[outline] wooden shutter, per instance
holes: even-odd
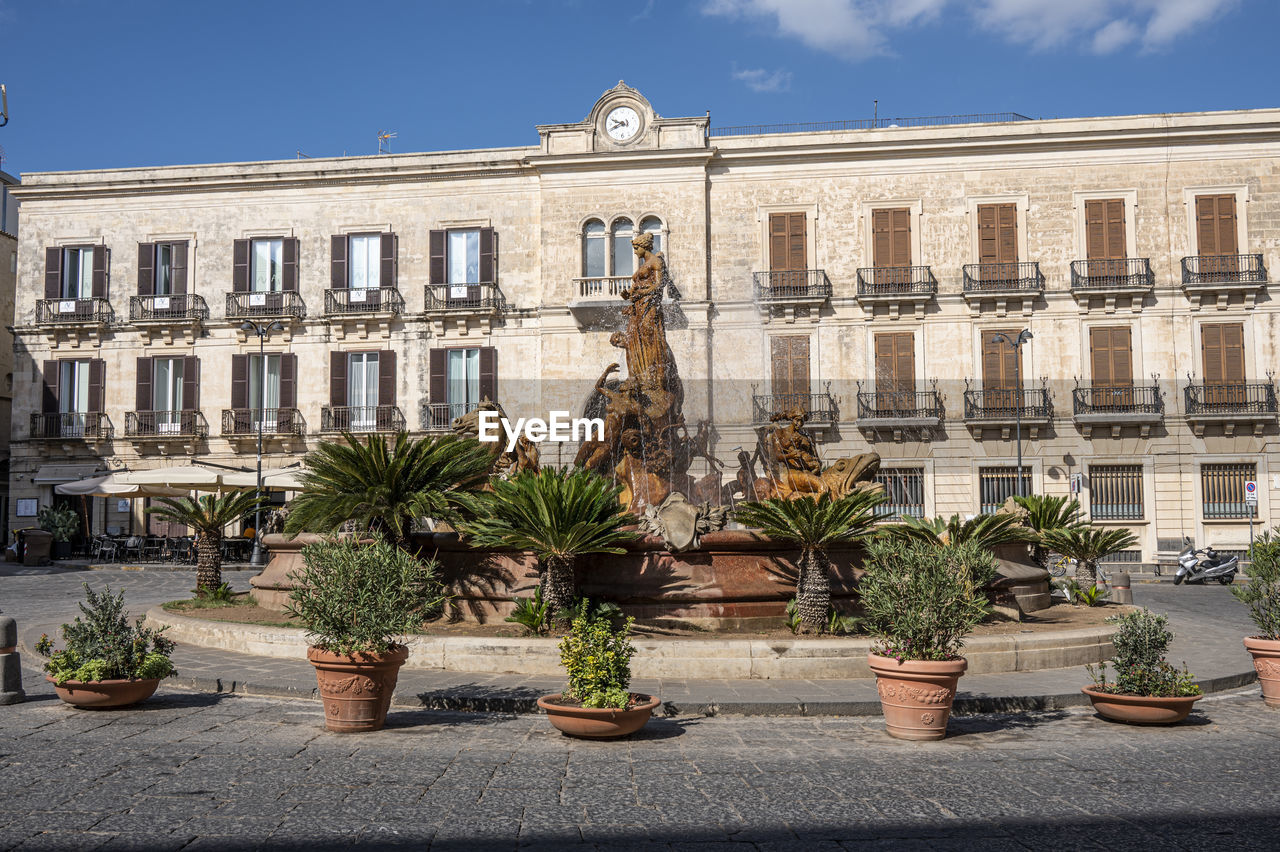
[[[978,221],[979,262],[984,264],[1017,263],[1017,222],[1016,205],[1011,203],[999,204],[978,205]]]
[[[62,265],[63,251],[60,247],[47,247],[46,252],[45,299],[56,299],[60,297],[61,293]]]
[[[1086,251],[1088,260],[1115,260],[1127,258],[1126,228],[1124,203],[1123,199],[1086,200]]]
[[[498,402],[497,389],[497,378],[496,371],[497,351],[495,347],[480,347],[479,352],[479,393],[480,399],[488,399],[494,402]]]
[[[810,375],[809,340],[808,336],[779,336],[771,338],[772,378],[772,393],[776,396],[784,395],[796,397],[789,400],[782,400],[778,404],[789,407],[800,403],[807,408],[808,398],[810,391]]]
[[[89,380],[87,410],[93,413],[100,413],[104,411],[105,371],[105,361],[101,359],[90,359],[89,364]]]
[[[910,208],[893,208],[873,210],[873,267],[903,267],[911,265]]]
[[[48,414],[59,413],[59,400],[58,396],[59,386],[59,360],[45,360],[43,366],[43,394],[42,407],[43,413]]]
[[[102,245],[97,245],[93,247],[92,295],[96,298],[105,298],[107,294],[109,257],[109,251],[107,247]]]
[[[245,354],[233,354],[231,365],[231,408],[241,410],[250,408],[251,404],[249,397],[249,356]]]
[[[380,287],[397,287],[398,259],[398,237],[393,233],[385,233],[381,235],[380,252]]]
[[[287,409],[297,408],[297,355],[283,352],[280,356],[280,372],[279,407]]]
[[[396,354],[394,350],[381,350],[379,354],[379,375],[378,402],[379,406],[392,406],[396,404]]]
[[[155,243],[141,242],[138,245],[137,292],[139,296],[153,295],[155,291]]]
[[[1093,387],[1092,396],[1094,405],[1099,408],[1131,405],[1133,399],[1132,388],[1133,383],[1132,368],[1131,331],[1129,327],[1098,327],[1090,329],[1090,354]]]
[[[1196,196],[1196,218],[1198,241],[1198,254],[1202,256],[1227,255],[1238,255],[1236,211],[1236,199],[1234,193],[1225,195]]]
[[[446,230],[430,230],[429,235],[429,278],[431,284],[447,284],[446,265]]]
[[[444,349],[430,349],[429,353],[428,400],[434,404],[443,404],[447,402],[446,361],[448,351]]]
[[[138,357],[137,362],[136,385],[136,404],[135,408],[137,412],[147,412],[153,410],[153,395],[152,391],[153,375],[153,359],[149,357]]]
[[[915,393],[914,334],[909,332],[879,334],[875,335],[875,379],[877,391],[900,396]],[[902,400],[890,401],[887,397],[884,401],[891,407],[901,407]]]
[[[196,411],[200,409],[199,400],[199,358],[194,356],[183,357],[183,411]]]
[[[1202,348],[1205,384],[1242,384],[1245,380],[1243,337],[1243,324],[1202,324]]]
[[[1002,340],[994,340],[995,335],[1002,333],[1010,339],[1016,339],[1020,331],[1014,330],[990,330],[982,332],[983,358],[983,383],[984,391],[1011,391],[1017,388],[1015,372],[1018,372],[1020,351]]]
[[[495,257],[494,247],[495,243],[495,236],[493,228],[480,228],[479,233],[479,283],[494,283],[495,265],[494,261]]]
[[[770,271],[802,271],[808,269],[807,246],[807,217],[804,212],[770,213],[769,223],[770,245]]]
[[[349,241],[347,235],[332,235],[331,240],[331,276],[330,285],[331,289],[344,289],[348,287],[349,280],[348,273],[348,249]]]
[[[335,407],[347,407],[347,379],[348,357],[347,352],[331,351],[330,382],[331,387],[330,404]]]
[[[299,284],[298,262],[299,258],[299,238],[283,238],[282,243],[282,272],[281,287],[283,292],[297,292]]]
[[[233,245],[233,273],[232,284],[234,292],[248,292],[250,286],[249,277],[250,255],[250,241],[246,239],[236,239]]]
[[[172,274],[171,285],[173,294],[186,294],[188,290],[188,243],[183,241],[173,243],[171,249],[171,270]]]

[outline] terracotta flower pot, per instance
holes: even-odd
[[[140,702],[150,697],[157,689],[160,679],[119,679],[84,682],[71,680],[58,685],[53,677],[46,675],[46,680],[53,684],[58,697],[63,701],[77,707],[89,709],[103,709],[129,706]]]
[[[1271,640],[1255,637],[1247,637],[1243,641],[1246,648],[1252,656],[1265,704],[1269,707],[1280,709],[1280,640]]]
[[[627,709],[589,708],[560,704],[561,693],[539,697],[537,703],[547,714],[552,725],[567,735],[588,738],[607,738],[627,736],[641,729],[646,723],[660,702],[659,697],[633,694],[633,706]]]
[[[1163,697],[1116,694],[1102,692],[1092,687],[1082,687],[1082,692],[1088,696],[1098,714],[1109,719],[1143,725],[1164,725],[1175,724],[1186,719],[1195,703],[1203,695]]]
[[[877,687],[888,734],[897,738],[920,741],[936,740],[944,738],[959,678],[967,669],[967,661],[963,658],[947,661],[898,660],[868,653],[868,664],[877,677]]]
[[[337,654],[312,647],[308,648],[307,657],[316,670],[318,686],[324,709],[325,727],[330,731],[343,733],[376,731],[383,727],[398,677],[398,671],[408,657],[408,647],[399,644],[386,653]]]

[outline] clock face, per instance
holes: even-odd
[[[619,106],[610,111],[606,116],[605,125],[606,132],[610,138],[616,141],[627,141],[636,135],[640,128],[640,117],[634,108],[626,106]]]

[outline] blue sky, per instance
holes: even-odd
[[[877,98],[881,117],[1014,111],[1037,118],[1280,106],[1275,39],[1280,27],[1280,3],[1268,0],[634,0],[630,3],[504,0],[362,4],[317,2],[98,2],[94,0],[0,0],[0,81],[8,85],[11,122],[0,131],[4,171],[19,172],[284,158],[375,153],[378,130],[395,130],[394,153],[537,144],[535,124],[579,121],[601,93],[622,78],[642,91],[664,116],[711,114],[713,126],[868,118]]]

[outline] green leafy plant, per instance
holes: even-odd
[[[826,630],[831,635],[850,635],[858,632],[861,624],[861,619],[855,616],[843,615],[833,608],[830,613]]]
[[[1232,586],[1231,593],[1249,607],[1251,618],[1261,632],[1257,638],[1280,641],[1280,526],[1272,530],[1261,533],[1255,540],[1250,550],[1250,564],[1244,570],[1250,581],[1243,586]]]
[[[196,497],[158,498],[147,512],[174,523],[185,525],[196,532],[197,595],[201,589],[213,594],[223,584],[221,572],[222,558],[221,545],[226,527],[253,513],[263,500],[253,492],[230,492],[222,495],[208,494]]]
[[[518,597],[514,599],[514,609],[511,615],[507,616],[503,621],[519,624],[524,627],[532,634],[545,634],[550,628],[552,619],[550,610],[539,586],[531,597],[524,598]]]
[[[1032,542],[1036,535],[1022,525],[1021,519],[1018,515],[997,513],[976,516],[968,520],[962,520],[958,514],[948,518],[939,517],[927,519],[904,516],[902,523],[884,527],[885,534],[891,537],[917,540],[939,547],[956,547],[967,544],[989,551],[1002,544]]]
[[[1051,530],[1042,535],[1042,543],[1048,548],[1076,561],[1075,581],[1083,588],[1095,586],[1097,579],[1097,564],[1108,554],[1129,548],[1137,543],[1137,537],[1127,529],[1105,528],[1084,525],[1077,527]]]
[[[78,514],[68,506],[46,506],[40,508],[37,513],[39,527],[51,533],[54,542],[68,542],[76,535],[80,526],[80,520]]]
[[[594,612],[588,600],[582,599],[576,607],[569,634],[558,644],[562,662],[569,680],[563,696],[579,701],[584,707],[625,709],[630,703],[629,687],[631,678],[630,661],[636,651],[629,638],[634,620],[629,617],[617,619],[609,611]]]
[[[829,546],[839,542],[866,542],[878,534],[875,509],[887,500],[883,493],[858,490],[836,500],[825,494],[816,497],[806,496],[795,499],[772,498],[761,502],[750,501],[739,504],[734,513],[736,520],[745,526],[757,528],[771,537],[796,543],[801,549],[796,586],[796,602],[802,628],[822,633],[828,627],[831,596]]]
[[[1064,592],[1068,602],[1074,605],[1090,607],[1101,606],[1105,603],[1111,592],[1103,587],[1095,586],[1081,587],[1074,578],[1055,582],[1056,586]]]
[[[785,609],[785,614],[786,624],[793,634],[799,634],[802,623],[796,599],[792,598],[788,602]]]
[[[60,627],[66,649],[54,650],[52,640],[44,634],[36,645],[36,651],[49,658],[43,668],[61,685],[69,681],[89,682],[106,680],[163,678],[176,673],[169,656],[174,651],[174,643],[162,635],[163,631],[144,627],[141,617],[131,626],[125,613],[123,591],[113,596],[108,588],[97,594],[85,583],[85,602],[78,604],[82,615]]]
[[[965,637],[987,616],[991,608],[983,587],[995,576],[996,563],[990,552],[969,541],[952,547],[918,540],[896,538],[871,542],[866,570],[858,585],[868,627],[879,640],[877,653],[900,660],[948,660],[957,658]]]
[[[1049,566],[1049,550],[1043,545],[1042,536],[1049,531],[1075,528],[1083,525],[1079,519],[1080,505],[1077,499],[1067,496],[1028,495],[1013,497],[1014,502],[1027,512],[1023,522],[1035,535],[1031,545],[1031,557],[1038,566],[1047,570]]]
[[[1167,629],[1167,616],[1152,613],[1145,608],[1108,618],[1108,622],[1119,626],[1112,640],[1115,650],[1113,665],[1116,677],[1114,682],[1108,683],[1106,679],[1106,664],[1085,666],[1098,690],[1110,693],[1157,697],[1191,696],[1200,694],[1201,688],[1192,682],[1192,677],[1184,665],[1180,671],[1168,663],[1164,656],[1173,638],[1173,633]]]
[[[192,591],[196,599],[202,602],[209,604],[230,603],[234,600],[236,596],[229,583],[224,582],[215,588],[211,589],[206,588],[204,589],[198,587]]]
[[[423,561],[380,537],[369,543],[348,538],[318,542],[302,547],[303,568],[290,575],[294,585],[286,610],[301,621],[314,647],[340,654],[385,653],[397,645],[397,639],[419,630],[428,612],[439,606],[444,597],[434,561]]]

